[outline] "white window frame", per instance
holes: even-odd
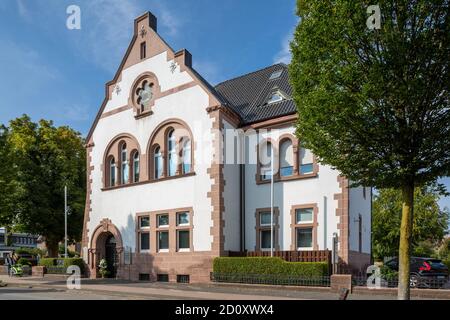
[[[186,226],[190,226],[191,222],[190,220],[190,216],[189,212],[177,212],[176,215],[176,222],[177,226],[183,227]],[[188,218],[188,223],[179,223],[179,218],[178,218],[180,214],[186,214]]]
[[[298,229],[311,229],[311,244],[313,245],[314,237],[314,227],[296,227],[295,234],[295,241],[296,241],[295,245],[297,249],[297,251],[308,251],[313,250],[313,247],[314,246],[309,247],[298,247]]]
[[[162,232],[166,232],[168,235],[168,244],[170,248],[170,235],[169,230],[158,230],[157,233],[158,237],[157,235],[157,240],[158,252],[163,252],[161,253],[169,252],[169,248],[165,249],[160,249],[160,241],[159,234]]]
[[[159,222],[159,217],[163,216],[167,216],[169,221],[170,217],[169,219],[169,214],[158,214],[157,217],[157,228],[167,228],[169,227],[169,223],[171,222],[169,222],[165,225],[160,225]]]
[[[301,208],[295,209],[295,219],[296,225],[309,224],[307,225],[314,223],[314,208],[312,207],[310,208]],[[312,209],[311,220],[305,221],[299,221],[298,219],[297,212],[302,210],[306,210],[307,209]]]
[[[189,229],[179,229],[177,230],[176,231],[176,238],[177,244],[176,242],[177,247],[177,251],[180,252],[189,252],[192,244],[191,243],[191,238],[190,240],[191,234],[190,235],[191,230]],[[181,232],[188,232],[189,234],[189,248],[180,248],[179,243],[180,245],[179,234]]]

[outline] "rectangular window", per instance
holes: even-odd
[[[296,209],[296,223],[298,224],[308,222],[313,222],[313,208],[303,208],[301,209]]]
[[[145,59],[146,57],[146,42],[142,42],[140,46],[140,57],[141,59]]]
[[[280,170],[280,175],[283,176],[292,176],[293,174],[293,167],[291,166],[287,167],[282,167]]]
[[[148,216],[144,216],[139,218],[140,223],[139,224],[140,228],[146,228],[150,227],[150,218]]]
[[[177,224],[178,226],[182,226],[189,225],[190,224],[189,217],[189,212],[183,212],[181,213],[177,213]]]
[[[190,281],[190,276],[188,275],[177,275],[177,283],[189,283]]]
[[[140,251],[148,251],[150,248],[150,240],[149,233],[147,232],[141,232],[140,235]]]
[[[139,273],[139,281],[150,281],[150,274],[147,274]]]
[[[161,251],[168,251],[169,249],[169,232],[167,231],[162,231],[158,232],[158,250]]]
[[[262,170],[261,168],[261,179],[264,180],[270,180],[272,175],[272,173],[271,169],[267,169],[263,168]]]
[[[177,233],[177,241],[178,251],[189,251],[190,247],[190,234],[189,230],[178,230]]]
[[[157,281],[160,282],[169,282],[169,278],[168,274],[157,274]]]
[[[160,215],[156,216],[158,217],[158,227],[168,227],[169,225],[169,215],[165,214],[164,215]]]
[[[271,212],[261,212],[260,215],[260,226],[270,226],[271,224]]]
[[[300,170],[301,174],[305,174],[312,173],[313,171],[313,165],[312,163],[310,164],[302,164],[300,168]]]
[[[270,249],[271,247],[271,230],[269,229],[264,229],[260,231],[260,245],[261,249]]]
[[[312,228],[298,228],[296,229],[297,237],[297,249],[302,249],[311,248],[313,247],[312,242]]]

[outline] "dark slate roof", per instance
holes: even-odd
[[[292,99],[292,89],[288,80],[288,70],[287,65],[280,63],[265,68],[221,83],[215,86],[215,90],[223,102],[240,116],[243,122],[243,125],[274,118],[295,113],[296,109],[295,103]],[[278,90],[287,97],[279,102],[268,105],[267,101],[271,94],[274,90]],[[280,69],[282,72],[279,78],[270,80],[271,75]]]

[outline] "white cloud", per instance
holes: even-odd
[[[291,60],[290,43],[292,41],[293,37],[293,32],[291,32],[291,33],[284,37],[282,43],[282,47],[280,51],[274,56],[273,62],[276,63],[282,63],[289,64]]]
[[[30,17],[29,12],[23,0],[16,0],[16,2],[19,14],[22,18],[28,21],[30,20]]]
[[[219,76],[219,69],[217,65],[211,62],[207,61],[200,61],[194,60],[193,65],[194,69],[212,85],[216,84],[220,81]]]

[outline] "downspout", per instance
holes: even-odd
[[[245,251],[245,162],[244,164],[240,164],[240,250],[241,252]]]

